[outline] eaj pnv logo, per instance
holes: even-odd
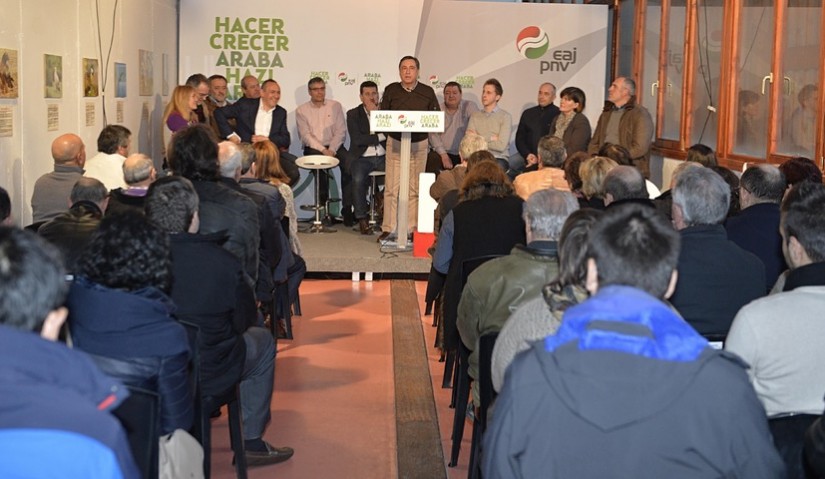
[[[545,54],[549,46],[549,39],[546,33],[540,27],[534,26],[530,26],[521,30],[517,37],[517,48],[520,54],[526,58],[532,60],[537,59]]]

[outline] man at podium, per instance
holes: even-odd
[[[418,59],[412,56],[404,56],[399,63],[400,82],[391,83],[384,89],[380,110],[431,111],[440,111],[438,100],[432,88],[418,81],[420,64]],[[382,234],[378,237],[379,242],[387,239],[396,228],[398,199],[400,180],[401,154],[400,150],[401,140],[401,132],[390,132],[388,136],[386,150],[385,207],[382,226]],[[410,187],[408,209],[408,233],[412,232],[417,224],[418,194],[418,178],[425,168],[429,145],[427,133],[411,133],[410,170]]]

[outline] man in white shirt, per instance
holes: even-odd
[[[108,125],[100,133],[97,140],[98,153],[86,161],[84,176],[97,179],[103,183],[107,190],[127,187],[123,177],[122,166],[125,159],[128,155],[131,141],[131,134],[130,130],[120,125]]]

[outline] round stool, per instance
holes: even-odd
[[[327,170],[336,167],[339,163],[338,158],[322,155],[309,155],[298,158],[295,163],[300,168],[312,171],[314,175],[315,204],[311,205],[302,205],[301,209],[315,211],[315,217],[312,225],[304,232],[311,233],[332,233],[337,231],[333,228],[325,227],[320,218],[320,210],[326,207],[320,203],[319,177],[321,170]]]
[[[376,170],[371,172],[367,175],[371,177],[370,209],[369,218],[369,225],[374,227],[377,225],[376,216],[376,210],[375,206],[377,198],[377,177],[383,177],[386,175],[385,171],[380,171]]]

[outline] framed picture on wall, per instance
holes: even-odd
[[[18,52],[15,50],[0,48],[0,98],[18,98],[18,86],[19,82],[18,73]]]
[[[139,50],[139,96],[153,96],[153,52],[144,50]]]
[[[126,64],[122,63],[115,63],[115,70],[116,92],[116,98],[125,98],[127,95],[127,83],[126,68]]]
[[[62,98],[62,79],[63,75],[62,68],[62,57],[57,55],[44,54],[44,94],[45,98]]]
[[[97,59],[82,58],[83,84],[83,97],[97,97],[99,94],[99,63]]]

